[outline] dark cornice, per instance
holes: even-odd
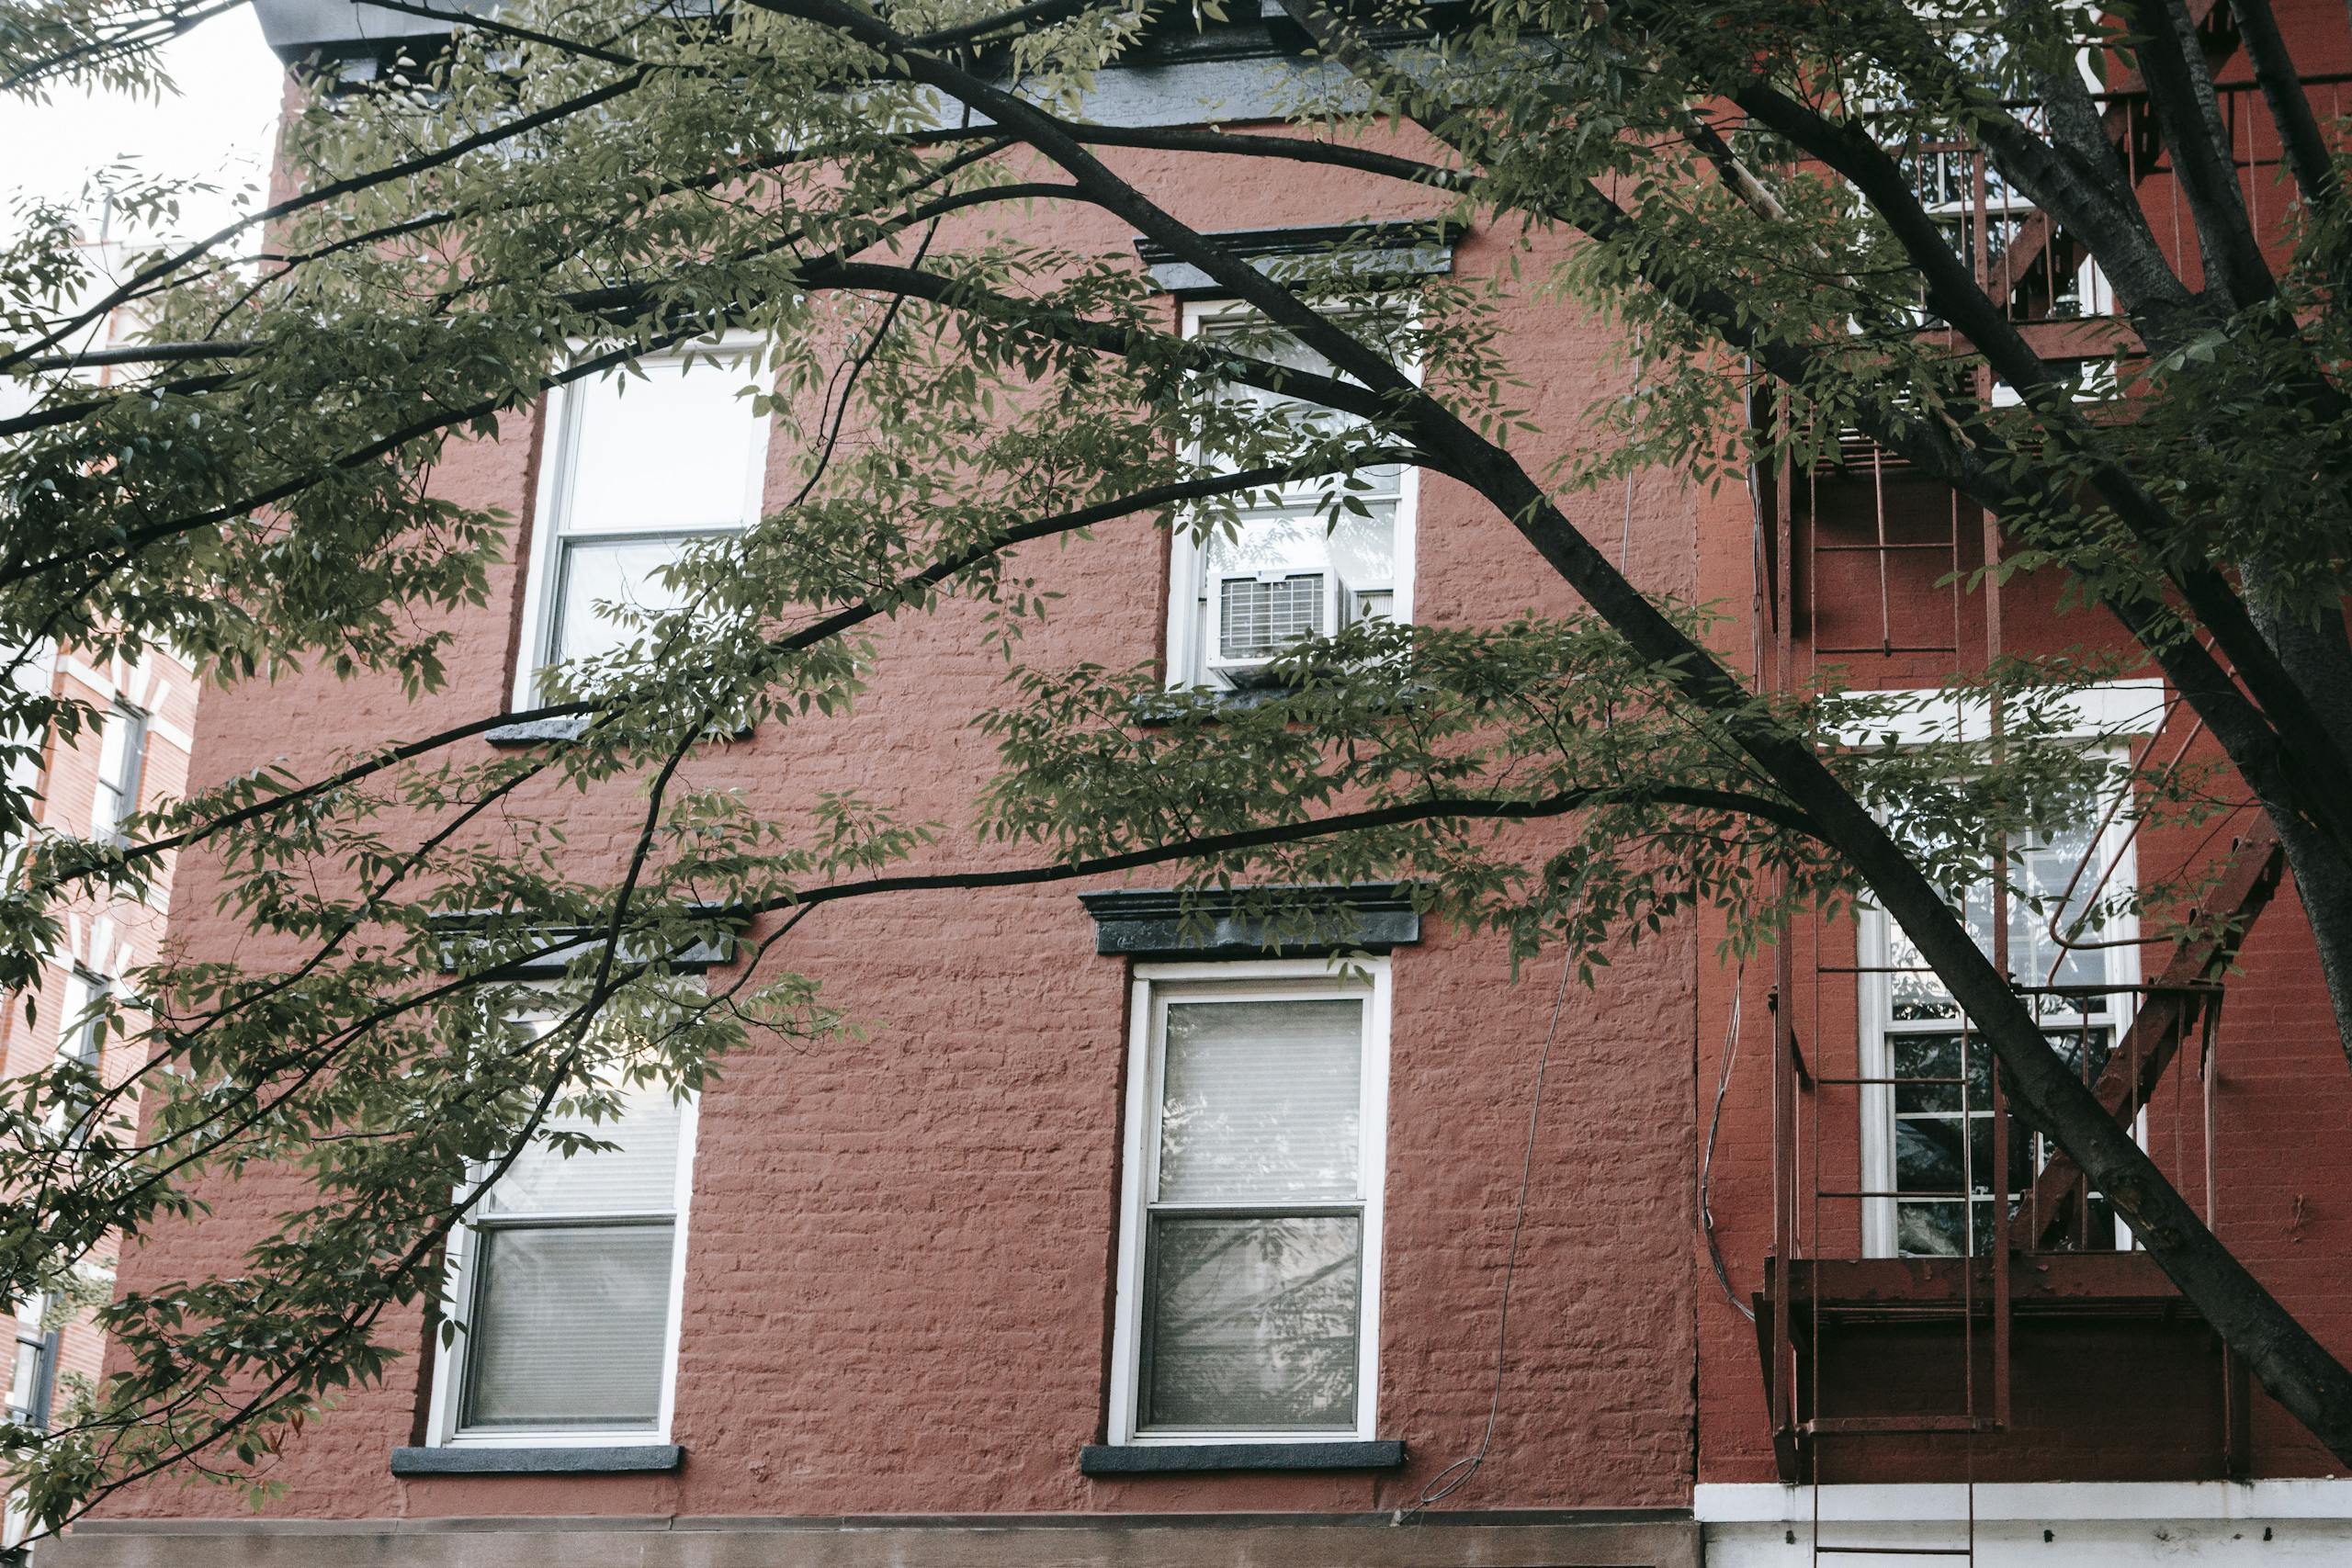
[[[1096,923],[1096,951],[1102,954],[1143,959],[1222,959],[1274,956],[1331,956],[1353,953],[1381,953],[1420,941],[1420,919],[1405,884],[1382,883],[1340,886],[1122,890],[1080,894],[1080,899]],[[1272,903],[1298,912],[1300,918],[1269,922],[1262,913]],[[1307,928],[1301,936],[1292,927]]]

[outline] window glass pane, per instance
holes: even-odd
[[[1153,1221],[1145,1333],[1143,1427],[1238,1429],[1348,1428],[1355,1422],[1363,1224],[1354,1215],[1261,1219],[1159,1215]]]
[[[1228,574],[1285,573],[1323,570],[1328,558],[1325,520],[1312,513],[1267,510],[1244,513],[1233,536],[1213,535],[1206,548],[1211,580]]]
[[[526,1213],[667,1213],[673,1210],[682,1111],[665,1089],[647,1088],[629,1091],[622,1117],[595,1124],[581,1117],[549,1117],[548,1128],[575,1131],[619,1146],[606,1151],[584,1150],[568,1156],[536,1138],[505,1172],[484,1202],[485,1212],[497,1214]]]
[[[2025,896],[2011,895],[2007,908],[2009,971],[2024,986],[2097,986],[2110,982],[2109,949],[2097,945],[2113,936],[2109,921],[2081,919],[2095,904],[2130,890],[2105,878],[2108,860],[2098,831],[2108,798],[2086,791],[2065,807],[2057,824],[2036,830],[2022,843],[2012,840],[2012,876]],[[1891,1017],[1898,1021],[1959,1018],[1959,1009],[1907,934],[1891,918],[1886,920]],[[1991,887],[1981,881],[1970,889],[1960,914],[1982,951],[1994,950]],[[2082,1018],[2084,1004],[2072,998],[2044,995],[2032,998],[2039,1012],[2052,1019]],[[1928,836],[1919,825],[1893,818],[1887,824],[1897,838],[1917,842]],[[2088,1017],[2103,1017],[2109,1007],[2107,997],[2095,994],[2087,998]],[[2052,925],[2074,947],[2064,948],[2052,935]]]
[[[621,611],[657,615],[682,607],[684,595],[655,575],[676,558],[689,536],[611,542],[567,542],[562,549],[550,647],[552,661],[565,661],[613,652],[645,635],[643,626],[627,624],[598,607],[606,604]]]
[[[1360,1197],[1363,1001],[1344,999],[1171,1003],[1166,1010],[1158,1197],[1165,1201],[1352,1201]]]
[[[661,1224],[626,1226],[503,1229],[478,1233],[474,1238],[476,1291],[469,1331],[460,1341],[469,1353],[462,1427],[470,1430],[507,1427],[653,1427],[659,1420],[674,1227]]]
[[[691,372],[683,373],[673,364],[649,364],[646,379],[614,375],[573,386],[574,443],[560,525],[566,532],[625,532],[646,528],[741,525],[753,507],[752,465],[761,428],[749,399],[738,395],[752,379],[743,361],[713,365],[698,361]]]
[[[2074,943],[2096,943],[2109,935],[2104,920],[2083,919],[2093,907],[2092,891],[2098,888],[2102,899],[2124,889],[2101,886],[2107,858],[2095,835],[2103,802],[2086,797],[2058,828],[2038,835],[2020,850],[2017,878],[2031,898],[2012,898],[2009,913],[2011,967],[2027,985],[2086,986],[2105,983],[2107,976],[2106,950],[2062,947],[2052,931]],[[2072,998],[2042,998],[2041,1007],[2043,1013],[2079,1017],[2083,1002]],[[2086,998],[2090,1016],[2103,1016],[2108,1003],[2103,995]]]
[[[1902,1256],[1957,1256],[1962,1251],[1962,1204],[1956,1201],[1936,1202],[1905,1202],[1898,1205],[1897,1248]]]
[[[1962,1187],[1960,1117],[1904,1117],[1897,1120],[1895,1131],[1895,1172],[1897,1191],[1956,1195]]]
[[[8,1403],[9,1412],[20,1418],[30,1416],[39,1404],[45,1358],[45,1343],[40,1338],[26,1339],[21,1329],[16,1341]]]
[[[143,725],[136,715],[118,704],[108,714],[101,726],[96,785],[92,811],[92,838],[105,838],[111,833],[119,820],[135,811],[139,751],[143,750]]]

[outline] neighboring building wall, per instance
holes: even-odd
[[[2213,1336],[2155,1276],[2151,1294],[2061,1313],[2042,1305],[2016,1317],[2009,1428],[1978,1435],[1838,1436],[1818,1440],[1815,1487],[1783,1485],[1752,1322],[1774,1236],[1773,1008],[1789,1006],[1815,1074],[1854,1073],[1859,987],[1853,924],[1797,927],[1791,998],[1775,998],[1770,953],[1734,975],[1702,966],[1701,1151],[1711,1166],[1709,1205],[1736,1303],[1716,1285],[1702,1242],[1697,1511],[1707,1528],[1710,1562],[1752,1568],[1811,1562],[1817,1543],[1944,1548],[1974,1540],[1976,1562],[2134,1563],[2176,1554],[2212,1562],[2334,1562],[2352,1559],[2352,1484],[2335,1478],[2338,1463],[2258,1388],[2233,1378]],[[2212,1145],[2207,1149],[2198,1044],[2191,1039],[2148,1104],[2142,1142],[2178,1188],[2208,1210],[2218,1235],[2337,1357],[2352,1354],[2352,1092],[2307,924],[2289,879],[2255,924],[2228,982],[2216,1039]],[[1951,565],[1935,551],[1886,558],[1894,653],[1844,651],[1882,637],[1880,556],[1805,554],[1804,538],[1851,547],[1883,528],[1898,546],[1961,535],[1962,572],[1983,563],[1980,515],[1939,489],[1856,450],[1839,472],[1798,476],[1765,503],[1794,514],[1787,670],[1764,673],[1792,686],[1915,687],[1979,666],[1989,641],[1984,595],[1938,583]],[[1957,1328],[1888,1313],[1837,1329],[1821,1361],[1820,1413],[1846,1416],[1959,1408],[1964,1393]],[[2054,589],[2020,577],[2002,593],[1998,641],[2009,653],[2128,648],[2109,615],[2055,604]],[[2133,847],[2143,883],[2214,866],[2261,819],[2249,810],[2219,824],[2147,830]],[[1863,1187],[1853,1091],[1817,1090],[1822,1141],[1798,1140],[1802,1190]],[[2352,63],[2343,17],[2324,6],[2297,4],[2278,10],[2303,72],[2326,76]],[[1708,547],[1700,597],[1770,605],[1778,577],[1761,578],[1745,536]],[[2218,73],[2238,91],[2262,166],[2245,178],[2257,214],[2275,224],[2285,200],[2242,53]],[[1853,1201],[1821,1202],[1815,1256],[1863,1256]],[[2144,180],[2141,196],[2158,237],[2178,243],[2168,178]],[[2018,1299],[2069,1272],[2073,1259],[2018,1259]],[[2155,980],[2171,950],[2154,942],[2119,962],[2122,979]],[[2186,711],[2165,731],[2154,761],[2169,759],[2190,728]],[[1988,1335],[1976,1334],[1977,1398],[1989,1387]],[[1960,656],[1901,652],[1900,644],[1951,641]],[[2210,740],[2193,739],[2187,765],[2223,761]],[[2053,321],[2041,351],[2075,328]],[[1772,649],[1777,620],[1768,608],[1762,646]],[[2196,257],[2176,257],[2196,287]]]
[[[119,659],[98,665],[69,648],[40,651],[20,674],[28,687],[88,704],[102,716],[119,712],[110,746],[107,723],[86,728],[69,744],[51,735],[39,772],[22,782],[38,796],[39,831],[81,836],[93,832],[95,814],[147,810],[182,795],[186,788],[198,694],[196,677],[179,659],[157,649],[133,665]],[[91,981],[122,983],[162,954],[173,868],[166,858],[151,900],[77,899],[63,910],[63,935],[36,986],[0,1003],[0,1071],[12,1077],[47,1069],[63,1049],[73,1049]],[[49,1324],[38,1303],[19,1305],[19,1344],[41,1343],[37,1370],[20,1357],[14,1399],[27,1411],[51,1410],[101,1371],[105,1342],[85,1312]],[[144,1056],[141,1041],[119,1032],[108,1034],[99,1052],[98,1072],[110,1084],[129,1078]],[[113,1258],[95,1259],[89,1274],[101,1286],[111,1280]]]

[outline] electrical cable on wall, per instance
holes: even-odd
[[[1456,1461],[1434,1476],[1411,1505],[1394,1512],[1392,1524],[1407,1523],[1456,1492],[1476,1474],[1488,1455],[1496,1430],[1508,1364],[1508,1332],[1510,1305],[1531,1192],[1532,1166],[1540,1126],[1545,1079],[1575,958],[1573,945],[1566,954],[1536,1068],[1514,1218],[1504,1270],[1490,1407],[1476,1450]]]
[[[1740,1043],[1745,958],[1737,966],[1721,1070],[1700,1166],[1697,1198],[1697,1222],[1707,1250],[1713,1271],[1728,1303],[1751,1323],[1757,1318],[1754,1309],[1739,1298],[1728,1277],[1728,1271],[1713,1225],[1709,1201],[1713,1160],[1720,1131],[1723,1111]]]

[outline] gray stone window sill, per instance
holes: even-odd
[[[1406,1463],[1405,1444],[1399,1439],[1301,1442],[1223,1442],[1182,1445],[1168,1444],[1088,1445],[1081,1450],[1080,1467],[1084,1475],[1102,1477],[1230,1471],[1327,1471],[1395,1469]]]
[[[391,1450],[390,1472],[397,1476],[601,1474],[673,1472],[682,1466],[684,1449],[676,1444],[640,1445],[516,1447],[481,1446],[401,1447]]]

